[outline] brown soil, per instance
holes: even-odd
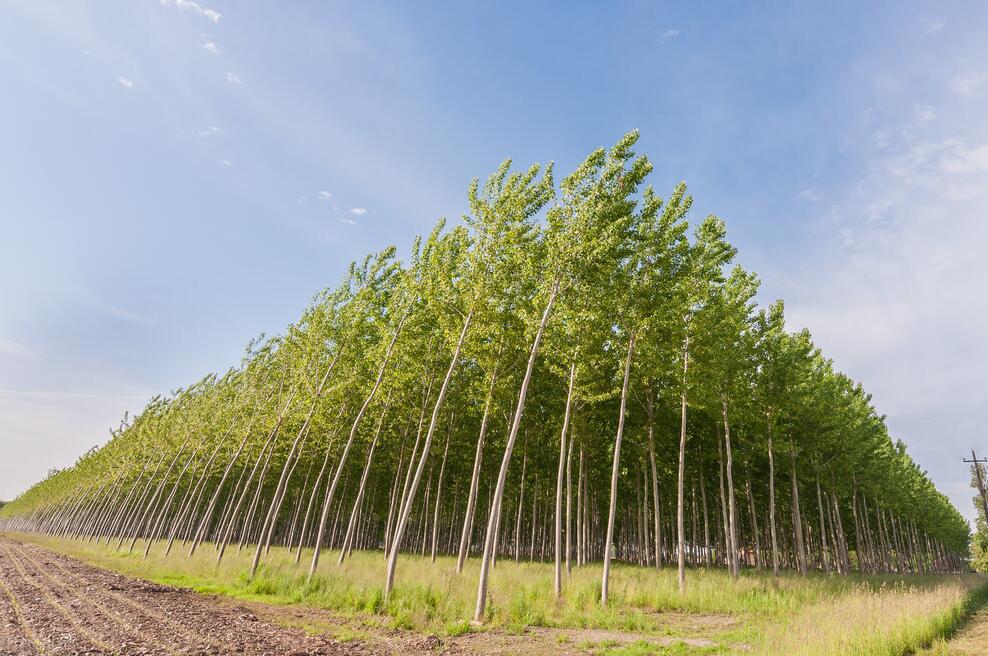
[[[680,643],[701,648],[719,644],[709,638],[732,627],[738,619],[727,615],[661,614],[665,635],[643,635],[629,632],[592,629],[532,628],[518,634],[490,629],[445,638],[383,628],[380,624],[356,621],[328,611],[300,606],[279,606],[206,595],[120,575],[53,552],[45,548],[0,536],[0,656],[44,654],[57,655],[207,655],[228,654],[266,656],[298,655],[355,656],[414,655],[485,656],[489,655],[556,656],[597,653],[602,646],[627,645],[643,639],[657,647]]]
[[[168,654],[185,655],[239,654],[243,655],[322,654],[329,656],[373,654],[358,644],[343,644],[324,636],[311,636],[300,630],[278,626],[260,619],[246,607],[220,603],[191,591],[159,585],[118,575],[31,545],[0,537],[0,654],[88,655],[93,654],[150,655]]]

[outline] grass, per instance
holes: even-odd
[[[844,577],[782,575],[777,580],[765,572],[747,571],[735,582],[722,570],[689,570],[686,595],[679,594],[674,568],[652,569],[618,564],[612,571],[609,605],[599,605],[601,566],[576,567],[564,584],[564,598],[554,601],[552,565],[501,560],[492,571],[486,627],[514,633],[533,627],[621,632],[639,639],[610,644],[606,637],[585,648],[592,653],[620,655],[728,653],[732,645],[744,645],[753,653],[815,656],[832,654],[895,655],[924,647],[946,635],[988,595],[985,579],[979,576],[866,576]],[[469,624],[475,601],[479,564],[472,558],[461,575],[455,575],[455,559],[402,555],[392,595],[386,601],[382,592],[386,564],[382,552],[357,552],[340,567],[336,563],[338,552],[325,552],[311,584],[306,582],[311,550],[304,552],[299,567],[286,549],[273,548],[253,580],[246,578],[254,549],[230,549],[218,568],[213,544],[203,544],[191,560],[178,543],[167,558],[162,544],[155,544],[145,562],[141,542],[132,553],[84,541],[52,539],[34,535],[15,536],[122,573],[203,592],[280,605],[296,604],[329,610],[353,620],[355,626],[413,630],[455,637],[476,629]],[[702,637],[715,646],[696,646],[670,641],[670,637]],[[570,639],[555,637],[560,644]]]

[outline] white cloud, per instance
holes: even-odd
[[[819,201],[820,197],[811,189],[802,189],[798,194],[799,197],[805,200],[815,203]]]
[[[22,359],[33,360],[37,359],[38,353],[33,349],[25,345],[8,338],[0,336],[0,355],[6,355]]]
[[[933,19],[927,21],[924,26],[925,31],[929,34],[935,33],[941,31],[944,26],[944,21],[937,19]]]
[[[934,108],[930,106],[919,106],[914,109],[913,119],[911,125],[916,127],[925,128],[937,118],[937,114]]]
[[[122,76],[117,76],[117,82],[125,88],[129,89],[134,87],[133,81],[129,79]]]
[[[232,163],[228,160],[224,159],[218,161],[218,163],[225,168],[227,168],[232,167]]]
[[[349,210],[351,214],[358,216],[364,216],[369,211],[365,208],[361,208],[357,207]]]
[[[357,222],[353,220],[346,218],[341,218],[340,221],[342,223],[353,225],[357,224]]]
[[[215,54],[222,54],[222,49],[214,42],[210,41],[205,43],[202,47],[206,50]]]
[[[302,195],[304,196],[300,196],[297,198],[297,202],[300,204],[304,204],[306,201],[306,196]]]
[[[892,437],[903,439],[917,458],[965,516],[971,516],[970,490],[949,485],[966,474],[956,464],[964,450],[977,445],[980,409],[988,392],[984,369],[988,359],[988,298],[984,293],[984,281],[988,279],[988,259],[983,254],[988,238],[988,119],[979,105],[945,91],[938,100],[937,121],[925,120],[905,101],[901,116],[881,130],[884,136],[877,143],[862,139],[863,173],[859,179],[830,194],[839,200],[820,227],[813,250],[807,250],[799,270],[790,272],[777,290],[786,300],[790,328],[809,327],[816,341],[838,366],[874,394],[877,410],[888,415]]]
[[[966,74],[956,74],[949,79],[948,84],[950,90],[959,95],[969,95],[973,93],[988,79],[988,75],[982,74],[968,73]]]
[[[77,295],[77,300],[83,304],[113,318],[119,319],[128,323],[147,326],[153,325],[157,320],[157,316],[153,314],[143,314],[126,309],[106,302],[86,292],[82,292]]]
[[[160,4],[165,7],[174,6],[182,13],[191,13],[208,19],[217,24],[223,15],[212,9],[207,8],[191,0],[160,0]]]
[[[678,29],[668,29],[660,33],[659,38],[660,41],[667,41],[674,38],[679,37],[680,33]]]
[[[213,126],[208,126],[198,131],[199,136],[204,137],[208,137],[219,134],[223,131],[219,127]]]
[[[226,72],[224,76],[227,83],[231,85],[242,85],[243,83],[239,76],[231,72]]]
[[[317,196],[320,201],[328,201],[333,198],[333,194],[327,191],[320,191]]]

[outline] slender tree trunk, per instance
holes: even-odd
[[[682,381],[683,387],[681,395],[681,416],[677,488],[677,527],[678,549],[677,553],[678,575],[678,584],[680,593],[685,595],[685,524],[684,520],[685,488],[685,459],[687,416],[687,389],[689,357],[689,346],[690,340],[688,332],[684,340],[683,361],[683,376]]]
[[[365,493],[367,483],[376,447],[390,404],[390,398],[383,410],[371,444],[369,448],[366,463],[362,473],[357,495],[351,513],[346,533],[337,564],[341,566],[348,552],[348,548],[354,537],[358,515]]]
[[[439,530],[439,524],[443,483],[444,476],[450,440],[452,432],[454,418],[451,414],[449,431],[444,449],[437,486],[435,502],[435,509],[433,521],[433,529],[431,551],[431,561],[435,563],[437,549]]]
[[[328,366],[317,387],[307,415],[291,447],[281,471],[272,501],[261,529],[261,537],[256,548],[248,578],[252,579],[256,572],[261,554],[262,548],[266,548],[270,541],[271,534],[274,528],[281,505],[281,500],[286,488],[290,474],[297,461],[296,455],[301,441],[307,436],[309,428],[326,384],[339,358],[342,351],[338,350]]]
[[[494,392],[497,375],[496,366],[492,373],[487,397],[484,408],[479,435],[477,442],[471,480],[459,546],[456,573],[461,573],[468,553],[473,531],[473,524],[483,456],[483,449]]]
[[[775,507],[775,480],[774,457],[772,445],[771,420],[769,422],[768,447],[769,471],[769,510],[772,557],[773,575],[778,577],[779,573],[779,562]]]
[[[821,558],[827,575],[831,574],[831,569],[830,556],[827,544],[827,534],[825,526],[825,517],[818,472],[816,479],[816,486],[820,527],[821,551]]]
[[[614,535],[618,480],[620,469],[620,454],[625,421],[627,394],[630,375],[631,364],[634,352],[636,339],[636,332],[632,331],[629,338],[629,344],[625,362],[623,381],[619,409],[618,426],[614,449],[611,477],[609,510],[606,540],[604,546],[604,557],[601,592],[601,604],[606,606],[608,599],[608,588],[610,571],[611,547]]]
[[[489,518],[484,543],[474,620],[478,622],[483,621],[486,606],[487,588],[490,563],[490,554],[496,521],[494,516],[500,511],[500,500],[503,496],[507,473],[524,410],[529,385],[543,335],[553,309],[560,287],[560,281],[556,280],[553,284],[538,329],[534,338],[514,414],[499,472],[494,502],[495,513]]]
[[[387,348],[375,382],[370,392],[365,399],[352,424],[350,435],[342,453],[332,481],[328,487],[324,501],[311,564],[307,580],[311,581],[312,577],[317,569],[327,517],[339,479],[345,466],[349,452],[355,439],[361,420],[381,385],[390,358],[408,313],[406,312],[399,321],[392,335],[391,340]]]
[[[728,501],[729,538],[728,551],[730,555],[730,565],[733,577],[738,578],[739,572],[737,514],[733,473],[733,459],[727,399],[725,394],[721,399],[724,428]]]
[[[576,372],[575,357],[571,367],[562,428],[561,432],[556,484],[554,528],[555,546],[554,595],[557,600],[561,597],[562,587],[561,577],[562,557],[562,496],[565,464],[567,449],[567,438],[571,414],[571,409]]]
[[[454,373],[459,361],[460,353],[471,323],[473,315],[473,307],[466,317],[445,377],[435,404],[416,472],[408,495],[409,501],[399,516],[392,547],[388,562],[384,593],[385,597],[389,595],[393,586],[395,571],[401,540],[407,524],[411,509],[411,501],[414,497],[422,475],[432,442],[441,409]]]
[[[527,447],[523,459],[523,465],[519,492],[517,516],[515,530],[514,561],[519,563],[521,543],[520,541],[521,533],[522,519],[525,487],[527,463]]]
[[[794,450],[791,450],[791,457],[792,508],[797,560],[801,576],[806,576],[807,572],[806,554],[803,537],[803,529],[800,510],[798,485],[796,469],[796,455]]]
[[[567,452],[566,467],[566,517],[565,540],[565,556],[567,577],[571,575],[572,529],[572,520],[571,516],[572,500],[572,482],[571,477],[574,438],[571,434],[569,441]]]

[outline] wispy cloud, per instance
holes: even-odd
[[[106,302],[86,292],[82,292],[77,295],[77,300],[83,304],[100,312],[111,317],[116,318],[129,323],[147,326],[153,325],[157,320],[157,316],[153,314],[143,314],[126,309]]]
[[[226,168],[232,167],[232,163],[228,160],[224,159],[218,161],[218,164]]]
[[[820,200],[820,196],[811,189],[802,189],[798,194],[799,197],[805,200],[815,203]]]
[[[982,370],[988,358],[988,344],[981,338],[988,330],[988,308],[982,289],[988,270],[982,247],[988,236],[988,124],[981,102],[946,86],[942,77],[935,77],[913,94],[919,106],[896,94],[898,113],[870,129],[882,135],[859,135],[861,176],[827,192],[836,202],[818,228],[815,250],[807,252],[805,262],[778,291],[787,299],[787,314],[793,328],[808,326],[825,352],[834,354],[839,368],[862,382],[875,397],[875,404],[889,416],[890,431],[910,444],[939,484],[956,478],[955,454],[968,449],[980,431],[978,412],[988,389]],[[950,497],[965,516],[971,516],[970,489],[962,486]],[[941,98],[929,91],[940,88]],[[937,112],[925,104],[933,100]]]
[[[213,9],[207,8],[191,0],[159,0],[161,5],[165,7],[175,6],[181,13],[194,14],[210,20],[217,24],[223,15]]]
[[[206,50],[215,54],[222,54],[222,49],[214,42],[210,41],[205,43],[202,47]]]
[[[38,352],[31,348],[25,345],[6,337],[0,336],[0,355],[5,355],[30,360],[34,360],[38,358]]]
[[[341,218],[340,221],[342,223],[353,225],[357,224],[357,222],[351,219],[345,218]]]
[[[198,131],[199,136],[204,137],[208,137],[219,134],[223,131],[219,127],[213,126],[208,126]]]
[[[125,88],[129,89],[134,87],[133,81],[125,77],[118,75],[116,79],[118,83]]]
[[[318,199],[321,201],[330,201],[333,197],[333,193],[326,191],[320,191],[318,194]]]
[[[231,85],[242,85],[243,83],[242,79],[236,74],[231,72],[226,72],[224,76],[227,83]]]
[[[668,29],[660,33],[659,40],[663,42],[673,39],[680,35],[679,29]]]
[[[973,73],[957,74],[951,77],[948,83],[950,90],[955,93],[961,95],[969,95],[975,92],[988,79],[988,75]]]
[[[366,208],[356,207],[349,210],[350,213],[356,216],[362,216],[368,213],[368,211]]]

